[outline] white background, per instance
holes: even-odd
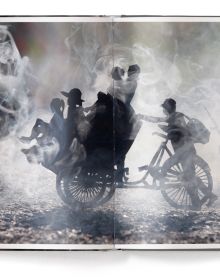
[[[86,279],[90,280],[95,279],[101,279],[105,280],[112,279],[130,280],[149,279],[170,279],[183,280],[192,279],[205,280],[219,279],[220,252],[216,251],[177,251],[169,252],[153,251],[101,252],[52,252],[42,251],[38,252],[30,251],[0,251],[0,273],[1,279],[60,279],[64,280],[68,279]],[[133,1],[129,0],[86,0],[59,0],[56,4],[51,0],[22,0],[6,1],[0,0],[0,15],[7,15],[87,15],[91,14],[96,15],[119,15],[124,14],[129,15],[220,15],[220,5],[219,1],[174,0],[172,1],[159,0],[143,1],[137,0]]]

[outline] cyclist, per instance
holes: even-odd
[[[174,154],[171,158],[166,161],[164,165],[166,167],[162,170],[162,174],[166,172],[173,163],[181,162],[182,168],[183,168],[184,178],[188,183],[187,191],[191,198],[195,210],[199,210],[201,207],[200,199],[199,198],[197,189],[194,185],[198,185],[198,181],[196,181],[195,173],[194,158],[196,155],[196,151],[193,140],[187,128],[187,124],[186,119],[190,119],[182,113],[176,111],[176,102],[173,98],[168,98],[163,102],[162,106],[165,117],[155,117],[143,115],[139,115],[139,118],[146,121],[157,123],[166,123],[158,126],[167,133],[167,136],[171,143],[174,150]],[[207,206],[210,206],[217,200],[217,196],[212,192],[208,193],[205,187],[202,182],[199,182],[201,191],[206,195],[209,199]]]

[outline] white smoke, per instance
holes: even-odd
[[[34,93],[32,101],[36,109],[30,117],[29,123],[23,127],[19,135],[29,135],[32,126],[38,116],[48,122],[52,114],[49,110],[49,104],[52,98],[57,97],[61,98],[60,90],[68,91],[72,88],[77,87],[81,90],[86,101],[84,106],[90,106],[95,102],[99,91],[106,92],[112,83],[111,72],[113,66],[119,66],[127,70],[130,64],[138,64],[141,70],[135,95],[131,104],[137,113],[158,116],[163,116],[160,104],[168,97],[174,97],[177,102],[177,109],[188,115],[202,120],[212,133],[210,143],[206,145],[197,145],[198,152],[204,159],[208,161],[212,169],[213,177],[217,177],[219,150],[218,144],[220,136],[213,129],[213,125],[203,106],[205,106],[217,121],[219,114],[218,105],[220,84],[218,74],[220,69],[218,61],[218,51],[220,44],[220,34],[218,30],[218,23],[204,23],[201,28],[201,24],[196,23],[120,23],[98,23],[50,23],[47,31],[57,38],[48,37],[45,43],[47,47],[45,52],[37,59],[31,59],[37,83],[37,87]],[[44,179],[50,178],[49,187],[53,188],[55,183],[54,175],[40,166],[30,165],[20,151],[22,145],[16,140],[11,139],[1,143],[1,150],[9,167],[1,166],[1,173],[9,185],[14,187],[15,185],[27,190],[30,186],[39,186],[39,178],[41,178],[41,187],[45,188]],[[162,140],[151,134],[157,129],[156,124],[144,123],[142,128],[127,156],[126,165],[134,169],[141,165],[148,163]],[[61,42],[62,49],[56,48],[54,42]],[[19,173],[13,173],[16,168]],[[14,84],[8,80],[9,85]],[[6,146],[11,147],[5,151]]]

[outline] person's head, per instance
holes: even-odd
[[[68,105],[71,107],[73,107],[82,106],[82,102],[83,102],[85,101],[81,99],[82,94],[80,90],[78,88],[74,88],[72,89],[68,92],[64,92],[64,91],[61,92],[64,96],[68,98],[67,101]]]
[[[140,67],[136,64],[132,65],[130,65],[128,69],[128,78],[129,80],[133,80],[137,79],[140,73]]]
[[[166,99],[165,100],[161,106],[163,107],[163,110],[166,115],[169,115],[175,112],[176,110],[176,101],[174,99],[170,98]]]
[[[51,102],[50,105],[51,111],[54,113],[62,114],[64,110],[64,107],[65,105],[63,100],[58,98],[54,98]]]
[[[97,99],[100,101],[102,101],[106,100],[106,94],[100,91],[99,91],[97,95]]]

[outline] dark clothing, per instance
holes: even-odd
[[[76,138],[77,131],[76,126],[77,112],[77,108],[75,107],[71,107],[69,106],[68,108],[67,117],[65,121],[65,137],[66,135],[65,144],[66,148],[68,148],[71,144],[72,141],[75,136]]]
[[[126,156],[132,145],[141,127],[141,122],[137,121],[135,111],[129,103],[126,104],[118,99],[114,99],[114,126],[115,148],[115,163],[117,167],[116,178],[117,181],[121,182],[123,177],[124,171],[124,164]]]
[[[94,105],[89,108],[91,112],[86,116],[90,121],[91,129],[84,143],[89,160],[87,161],[93,162],[93,166],[101,165],[101,168],[105,168],[113,171],[113,166],[117,167],[116,176],[116,181],[121,181],[124,173],[124,163],[126,155],[130,148],[134,140],[139,129],[136,124],[135,113],[133,109],[129,104],[125,104],[120,100],[109,94],[101,93]]]
[[[69,106],[68,108],[67,117],[65,121],[65,137],[63,145],[64,145],[64,150],[67,151],[70,146],[71,145],[74,138],[78,138],[76,139],[81,143],[83,142],[83,138],[81,134],[81,130],[79,129],[80,125],[85,119],[85,118],[82,107],[80,105],[79,107],[73,106]]]
[[[89,121],[91,128],[84,142],[85,147],[87,154],[88,162],[91,162],[92,168],[105,169],[110,171],[108,172],[113,172],[114,160],[113,155],[114,151],[113,124],[113,99],[111,95],[102,94],[101,98],[99,98],[91,108],[90,112],[86,117]]]

